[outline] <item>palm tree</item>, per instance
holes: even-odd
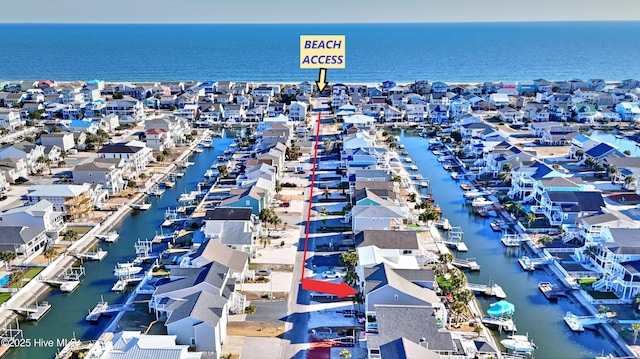
[[[530,227],[532,222],[536,220],[536,216],[535,214],[531,212],[527,212],[525,215],[525,220],[526,218],[529,227]]]
[[[511,172],[500,172],[498,176],[498,178],[501,182],[506,183],[510,183],[511,181]]]
[[[634,337],[634,346],[636,343],[638,334],[640,331],[640,323],[634,323],[630,326],[632,326]]]
[[[6,269],[9,270],[9,267],[12,261],[16,259],[17,257],[16,253],[13,251],[8,250],[1,253],[0,254],[0,259],[4,261],[5,263]]]
[[[356,251],[351,251],[347,252],[344,252],[340,254],[339,261],[340,264],[348,268],[355,268],[358,262],[358,255]]]
[[[574,155],[575,155],[575,156],[578,160],[582,160],[582,159],[584,156],[584,151],[580,149],[579,149],[577,150],[576,151]]]
[[[222,164],[220,165],[219,165],[217,169],[218,169],[220,176],[223,178],[227,177],[229,173],[229,169],[227,165],[226,164]]]
[[[587,157],[583,162],[585,166],[589,167],[593,167],[597,163],[595,159],[592,157]]]
[[[343,349],[339,354],[339,357],[342,358],[351,358],[352,356],[351,352],[347,349]]]
[[[68,230],[64,233],[64,237],[66,241],[68,241],[72,242],[78,239],[79,235],[79,234],[77,231],[73,230]]]
[[[363,293],[361,292],[359,292],[352,296],[352,301],[353,303],[358,305],[357,310],[360,313],[362,313],[361,306],[365,301],[365,297]]]
[[[606,167],[606,172],[610,179],[613,179],[613,177],[616,173],[617,172],[617,168],[615,165],[611,164]]]
[[[47,249],[43,252],[45,259],[47,259],[49,262],[58,254],[55,248],[51,247]]]
[[[631,175],[629,175],[624,178],[625,189],[629,189],[629,187],[635,180],[635,178]]]
[[[10,282],[13,283],[17,283],[21,281],[24,276],[24,272],[20,270],[16,270],[16,271],[11,272],[10,277]]]
[[[348,270],[345,275],[344,280],[348,285],[352,286],[358,283],[359,279],[359,277],[356,271],[354,270]]]
[[[279,180],[276,180],[275,187],[275,191],[277,195],[278,199],[280,199],[280,193],[282,190],[282,186]]]

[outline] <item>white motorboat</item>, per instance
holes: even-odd
[[[175,181],[169,180],[167,180],[163,182],[163,184],[165,188],[171,188],[175,187]]]
[[[212,148],[213,146],[213,142],[212,138],[208,137],[206,138],[204,138],[202,142],[202,147],[205,148]]]
[[[153,196],[158,197],[162,196],[166,190],[164,188],[160,188],[160,187],[156,185],[149,191],[149,194]]]
[[[411,165],[410,168],[411,171],[418,171],[418,167],[415,165]]]
[[[468,191],[467,191],[463,193],[463,196],[467,199],[473,199],[478,197],[487,196],[491,194],[489,191],[485,191],[475,190],[476,189]]]
[[[183,193],[178,200],[179,203],[184,204],[190,204],[194,202],[195,202],[198,192],[196,191],[192,191],[188,193]]]
[[[178,178],[181,178],[185,176],[185,172],[180,170],[179,170],[175,172],[174,171],[173,175]]]
[[[506,348],[511,350],[515,353],[520,354],[527,354],[533,352],[536,347],[534,343],[529,340],[528,336],[524,335],[512,335],[507,339],[501,340],[501,344]]]
[[[483,207],[488,206],[493,204],[493,201],[487,199],[483,197],[477,197],[471,203],[473,207]]]
[[[197,147],[192,150],[196,153],[202,153],[204,151],[203,148]]]
[[[113,271],[114,276],[118,277],[129,276],[139,273],[144,269],[141,267],[136,266],[132,263],[128,262],[126,263],[117,263],[117,264]]]
[[[577,316],[570,312],[568,312],[563,318],[564,321],[571,330],[575,332],[580,332],[585,331],[585,329],[582,323],[578,318]]]
[[[404,159],[406,163],[411,163],[414,161],[409,157],[407,157]]]
[[[215,175],[213,170],[211,169],[209,169],[205,171],[204,176],[206,178],[210,178],[214,176]]]
[[[108,243],[112,243],[118,240],[119,236],[119,233],[116,231],[112,231],[105,234],[97,235],[94,236],[101,240]]]

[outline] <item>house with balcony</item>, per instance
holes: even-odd
[[[0,127],[8,130],[11,132],[15,132],[17,127],[23,125],[20,114],[16,109],[10,109],[0,108]]]
[[[610,156],[625,157],[627,156],[620,151],[614,146],[610,144],[606,143],[600,143],[593,147],[588,150],[584,151],[584,159],[582,162],[587,158],[591,157],[597,163],[603,163],[604,159]]]
[[[582,151],[583,153],[589,150],[597,145],[601,143],[601,142],[594,139],[586,135],[582,134],[578,134],[571,139],[571,147],[569,148],[568,155],[572,158],[578,150]]]
[[[23,160],[27,168],[28,173],[35,173],[44,168],[44,164],[38,161],[38,159],[45,156],[45,147],[41,145],[25,141],[22,141],[17,143],[12,144],[0,149],[0,159],[17,158]]]
[[[57,238],[58,233],[65,227],[64,218],[64,213],[60,211],[55,211],[52,203],[46,200],[42,200],[32,205],[27,205],[6,210],[0,215],[0,231],[2,231],[2,227],[27,227],[37,229],[42,229],[52,238]]]
[[[225,114],[224,112],[225,121],[230,122],[242,122],[245,118],[246,114],[246,110],[244,106],[235,104],[229,104],[225,106]]]
[[[2,236],[0,236],[0,252],[9,251],[13,252],[17,255],[27,257],[44,250],[51,240],[46,234],[44,228],[29,227],[28,226],[1,226]]]
[[[412,104],[414,103],[406,105],[406,112],[407,120],[411,122],[422,122],[426,120],[429,116],[429,108],[428,104]]]
[[[542,134],[540,142],[546,145],[563,146],[571,143],[573,138],[579,135],[579,131],[577,127],[571,126],[550,126],[545,128]]]
[[[134,99],[123,99],[110,101],[106,104],[105,110],[105,114],[114,114],[120,116],[120,121],[123,123],[138,123],[146,118],[145,117],[144,108],[142,102]]]
[[[398,108],[394,106],[387,106],[384,112],[384,116],[385,122],[399,122],[403,120],[404,118],[404,112]]]
[[[640,229],[636,228],[602,228],[600,236],[603,241],[597,245],[596,250],[591,262],[602,273],[602,277],[592,285],[593,290],[600,291],[612,291],[618,296],[620,303],[631,303],[640,292],[640,243],[638,239],[640,235]]]
[[[303,121],[307,118],[306,117],[308,110],[308,104],[303,102],[297,101],[293,101],[289,106],[289,118],[293,121]]]
[[[524,109],[524,116],[523,116],[525,120],[530,120],[536,122],[544,122],[549,121],[550,115],[546,105],[542,103],[532,101],[526,103]]]
[[[34,185],[29,187],[25,196],[27,205],[34,205],[43,200],[47,200],[52,204],[55,211],[64,212],[65,217],[75,219],[87,216],[96,206],[100,206],[106,199],[106,192],[99,188],[95,188],[87,182],[81,185],[70,184]]]
[[[517,125],[521,125],[523,122],[523,113],[508,106],[507,106],[497,108],[497,116],[501,121],[506,122]]]
[[[605,205],[601,192],[593,191],[545,191],[540,198],[536,198],[536,205],[531,206],[531,213],[544,215],[552,226],[556,227],[564,224],[569,225],[574,225],[580,218],[589,216],[600,213]]]
[[[485,165],[481,173],[488,173],[494,177],[498,177],[499,173],[503,171],[505,164],[510,164],[512,169],[520,167],[523,162],[531,162],[535,161],[536,155],[535,151],[524,151],[518,147],[516,147],[505,141],[491,148],[485,148],[484,158]]]
[[[575,105],[574,110],[574,118],[577,122],[588,123],[593,123],[600,119],[600,114],[597,110],[595,104],[587,102],[583,102]]]
[[[459,118],[472,113],[471,102],[464,97],[459,95],[457,95],[450,100],[449,105],[449,112],[450,116],[455,118]]]
[[[262,210],[268,207],[266,192],[262,189],[255,186],[249,186],[251,187],[238,189],[242,192],[221,202],[220,205],[224,207],[245,208],[250,208],[253,215],[258,216]]]
[[[586,217],[580,218],[576,226],[567,228],[564,233],[563,240],[565,243],[578,238],[585,247],[594,245],[605,240],[602,236],[602,230],[605,228],[640,228],[640,223],[620,212],[614,210],[604,209],[604,213]]]
[[[550,166],[538,160],[536,160],[531,163],[524,163],[519,167],[513,169],[511,175],[511,188],[507,194],[511,199],[520,200],[524,203],[526,203],[533,200],[536,193],[536,185],[540,180],[560,177],[564,177],[565,175],[555,170]]]
[[[564,122],[568,121],[572,116],[571,105],[565,104],[551,104],[547,107],[550,114],[550,119],[555,121]]]
[[[611,175],[613,181],[618,181],[623,182],[627,176],[633,177],[635,183],[635,178],[640,175],[640,157],[629,157],[607,156],[602,161],[602,165],[606,167],[615,166],[616,172]]]
[[[429,118],[431,122],[441,124],[449,122],[449,115],[448,106],[439,104],[435,105],[430,103],[429,108]]]
[[[343,150],[341,153],[341,159],[342,167],[347,169],[346,175],[350,176],[359,170],[382,170],[387,171],[389,168],[389,154],[387,149],[376,147],[359,147],[359,148]]]
[[[621,119],[624,121],[635,122],[640,121],[640,108],[638,102],[619,102],[615,108],[616,112],[620,114]]]
[[[120,143],[103,146],[98,152],[98,158],[111,159],[123,159],[127,165],[126,169],[123,172],[123,178],[127,180],[137,178],[140,174],[146,170],[147,165],[152,159],[152,149],[149,147],[144,146],[144,147]]]
[[[252,208],[244,207],[218,207],[207,211],[205,215],[202,230],[206,239],[214,239],[234,249],[249,253],[252,255],[255,254],[254,241],[259,235],[259,221],[253,213]]]
[[[171,149],[175,147],[175,144],[172,139],[169,132],[163,129],[153,128],[145,131],[145,144],[149,147],[154,151],[162,151],[166,149]]]
[[[101,184],[103,189],[108,190],[111,195],[115,194],[127,188],[127,183],[123,177],[123,168],[115,162],[118,160],[114,161],[102,161],[98,160],[83,164],[76,165],[72,171],[73,182],[76,184],[82,184],[86,183],[93,184]]]

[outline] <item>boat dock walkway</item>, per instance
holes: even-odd
[[[145,275],[140,274],[142,275],[132,275],[127,277],[123,277],[121,278],[113,285],[111,290],[116,292],[120,292],[125,290],[127,286],[131,285],[129,284],[137,283],[141,281],[145,278]]]
[[[85,268],[82,266],[78,267],[73,267],[69,268],[61,275],[57,277],[48,277],[38,276],[37,279],[42,282],[54,286],[58,286],[63,293],[69,293],[74,291],[80,284],[80,280],[85,274]]]
[[[102,250],[98,250],[94,252],[86,252],[74,253],[75,256],[80,259],[87,260],[95,260],[100,261],[105,258],[108,253],[108,251]]]
[[[506,294],[502,288],[498,285],[494,283],[491,286],[482,284],[467,283],[465,289],[469,290],[475,293],[481,293],[487,296],[494,296],[499,299],[503,299],[506,298]]]
[[[482,323],[487,326],[497,327],[499,331],[512,332],[517,332],[517,328],[516,328],[515,324],[511,318],[503,318],[487,316],[482,317]]]
[[[115,313],[123,311],[134,311],[134,308],[124,304],[109,305],[107,302],[101,301],[93,308],[85,318],[86,321],[91,322],[97,322],[102,315],[106,315],[111,313]]]
[[[550,264],[554,260],[553,257],[549,258],[545,257],[539,258],[533,258],[526,256],[522,256],[522,257],[518,259],[518,262],[525,271],[533,271],[539,266]]]
[[[510,234],[506,233],[502,236],[501,241],[505,247],[517,247],[521,245],[522,243],[530,240],[529,236],[521,234]]]
[[[464,269],[468,269],[472,271],[479,271],[480,269],[480,265],[476,262],[475,258],[471,258],[461,259],[456,258],[450,263],[454,266],[458,268]]]
[[[443,239],[442,237],[442,243],[448,245],[453,246],[460,252],[465,252],[469,250],[463,240],[463,236],[464,234],[460,227],[451,227],[450,231],[447,234]]]
[[[42,301],[42,302],[38,304],[21,307],[17,306],[4,306],[3,304],[3,309],[9,309],[21,314],[23,313],[26,314],[26,319],[30,321],[37,321],[45,315],[51,308],[51,304],[46,301]]]

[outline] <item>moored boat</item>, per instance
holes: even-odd
[[[144,268],[136,266],[132,263],[128,262],[124,263],[117,263],[117,264],[113,271],[113,275],[118,277],[125,276],[133,275],[141,272]]]
[[[534,343],[529,340],[528,336],[524,335],[511,335],[508,339],[504,339],[499,342],[506,348],[511,350],[517,354],[527,354],[533,352],[536,347]]]

